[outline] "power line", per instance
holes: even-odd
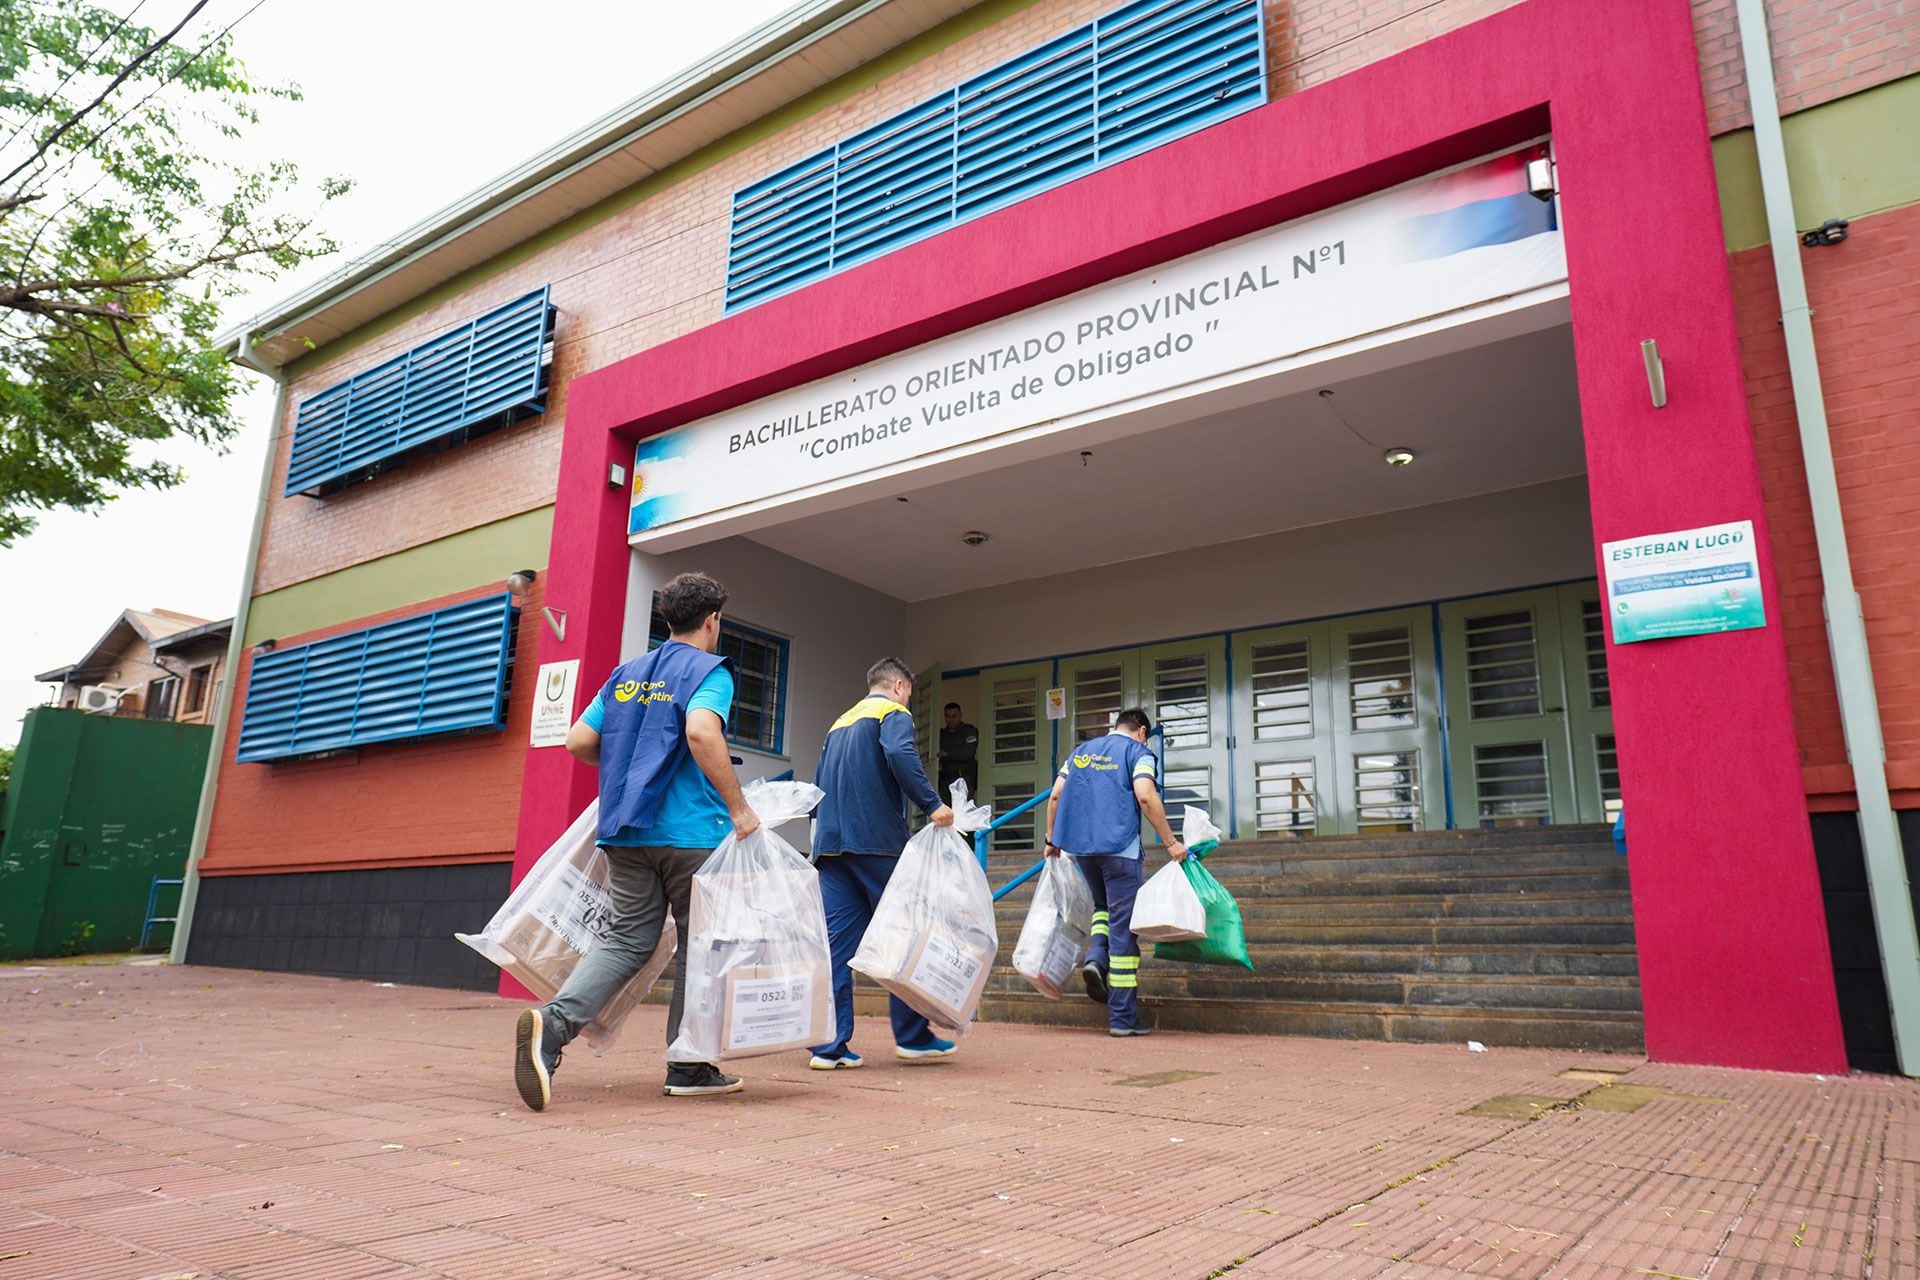
[[[144,6],[147,0],[139,0],[131,11],[119,20],[101,41],[74,66],[70,69],[65,77],[40,101],[6,140],[0,144],[0,152],[4,152],[28,127],[37,116],[79,72],[88,69],[94,58]]]

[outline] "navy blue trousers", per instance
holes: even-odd
[[[1139,943],[1130,926],[1135,899],[1143,881],[1142,858],[1107,855],[1076,855],[1076,861],[1091,886],[1096,909],[1088,960],[1107,971],[1110,1028],[1131,1029],[1138,1024],[1138,975],[1141,955]]]
[[[814,1054],[834,1058],[847,1052],[854,1029],[852,972],[848,967],[898,860],[886,855],[843,853],[819,857],[817,863],[831,948],[834,1004],[837,1022],[835,1042],[813,1048]],[[894,996],[888,996],[895,1044],[907,1048],[924,1048],[937,1038],[927,1019]]]

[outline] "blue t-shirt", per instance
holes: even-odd
[[[1053,839],[1062,850],[1079,855],[1098,855],[1140,858],[1140,806],[1132,788],[1136,779],[1156,777],[1156,760],[1151,750],[1128,735],[1115,732],[1078,745],[1062,765],[1059,775],[1064,782],[1055,816]]]
[[[599,843],[622,847],[655,846],[708,850],[715,848],[733,828],[724,804],[689,752],[681,759],[662,797],[654,825],[648,828],[627,827]],[[704,678],[687,704],[688,715],[697,710],[711,711],[727,723],[735,690],[733,675],[725,666],[717,667]],[[606,711],[601,697],[597,695],[579,720],[597,732],[601,732]]]

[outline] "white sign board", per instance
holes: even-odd
[[[636,448],[629,533],[638,547],[690,520],[838,489],[877,469],[934,457],[1051,421],[1110,408],[1153,394],[1565,281],[1565,254],[1554,205],[1528,195],[1523,163],[1531,151],[1499,157],[1222,245],[641,441]]]
[[[1751,520],[1603,543],[1608,609],[1615,644],[1765,627],[1767,621],[1760,586],[1757,545]]]
[[[574,719],[574,706],[580,661],[574,660],[544,664],[539,667],[530,732],[530,745],[534,747],[563,746]]]
[[[1065,718],[1066,710],[1066,692],[1064,687],[1057,687],[1047,689],[1045,702],[1047,720],[1060,720]]]

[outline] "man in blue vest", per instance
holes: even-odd
[[[928,780],[918,753],[908,702],[913,690],[913,674],[898,658],[878,660],[867,672],[868,695],[837,720],[826,737],[815,781],[825,794],[816,811],[813,842],[829,932],[837,1022],[835,1042],[813,1048],[810,1067],[820,1070],[858,1068],[864,1061],[849,1045],[854,1028],[851,972],[848,967],[910,834],[904,802],[910,798],[936,826],[950,826],[955,818]],[[888,997],[897,1058],[918,1062],[952,1054],[956,1044],[935,1036],[928,1021],[896,997]]]
[[[547,1107],[561,1051],[653,956],[670,908],[681,940],[666,1030],[667,1043],[674,1042],[682,1018],[691,877],[728,833],[744,838],[759,827],[758,819],[744,801],[725,736],[735,685],[730,661],[716,655],[727,590],[705,574],[687,573],[673,578],[658,592],[657,605],[671,632],[666,643],[618,667],[568,735],[567,748],[578,760],[599,766],[599,843],[608,858],[612,934],[587,954],[550,1003],[521,1013],[516,1034],[515,1081],[521,1099],[536,1112]],[[670,1097],[736,1092],[743,1083],[709,1063],[669,1065],[663,1092]]]
[[[1140,823],[1143,815],[1164,842],[1170,859],[1183,860],[1187,850],[1173,835],[1157,790],[1155,757],[1146,745],[1151,725],[1143,709],[1122,710],[1111,732],[1078,745],[1062,766],[1048,801],[1046,857],[1071,853],[1092,887],[1095,904],[1090,951],[1082,971],[1089,997],[1108,1006],[1110,1036],[1144,1036],[1151,1030],[1140,1021],[1138,1001],[1139,942],[1130,929],[1134,901],[1143,881]]]

